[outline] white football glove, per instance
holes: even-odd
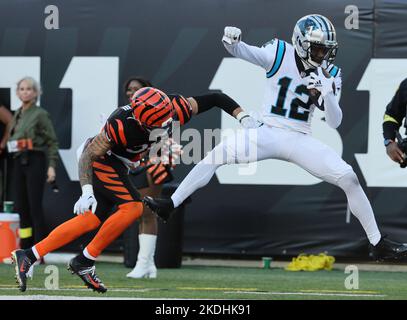
[[[75,203],[74,208],[74,214],[83,214],[87,211],[91,210],[94,214],[97,206],[97,202],[95,198],[93,193],[93,189],[92,185],[88,184],[82,187],[82,194],[78,201]]]
[[[241,39],[241,31],[240,29],[235,27],[227,26],[224,30],[224,35],[222,39],[222,41],[226,43],[231,45],[232,44],[238,43]]]
[[[240,112],[236,117],[236,118],[245,129],[251,129],[260,127],[263,124],[245,112]]]
[[[313,72],[311,72],[309,76],[307,78],[308,83],[307,88],[310,89],[314,89],[318,90],[321,94],[322,98],[323,97],[332,92],[333,92],[334,84],[333,76],[328,78],[324,76],[326,75],[321,74],[317,74]]]

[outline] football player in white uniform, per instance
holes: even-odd
[[[342,112],[339,103],[341,88],[341,70],[333,64],[338,47],[334,26],[326,17],[316,14],[303,17],[297,21],[293,32],[292,44],[275,38],[261,47],[252,46],[241,41],[241,30],[234,27],[226,27],[222,41],[227,51],[236,57],[243,59],[261,67],[265,70],[267,79],[263,105],[263,125],[256,129],[257,133],[255,143],[257,152],[250,156],[245,155],[245,149],[238,146],[251,138],[248,130],[244,130],[218,144],[209,154],[192,169],[170,199],[155,199],[148,197],[143,200],[149,207],[165,220],[169,218],[169,213],[195,191],[208,183],[218,167],[227,163],[239,163],[271,159],[278,159],[295,163],[313,175],[342,189],[346,194],[351,211],[359,220],[365,231],[370,244],[370,255],[376,260],[395,259],[407,256],[407,246],[390,240],[382,236],[377,226],[372,208],[351,166],[344,161],[333,149],[312,137],[310,124],[315,106],[324,111],[326,122],[333,128],[337,128],[342,120]]]

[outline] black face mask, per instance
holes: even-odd
[[[319,64],[321,64],[325,59],[328,63],[332,63],[335,59],[337,51],[337,46],[327,46],[320,44],[316,44],[312,43],[309,50],[310,50],[310,56],[313,61]]]

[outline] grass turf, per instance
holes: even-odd
[[[14,266],[8,265],[0,265],[0,296],[21,295],[27,296],[36,295],[47,295],[85,297],[96,297],[145,298],[153,299],[164,298],[197,299],[328,299],[407,299],[407,287],[405,283],[405,273],[399,272],[381,272],[359,271],[359,290],[346,290],[344,283],[349,274],[345,274],[342,270],[307,272],[288,272],[281,269],[272,269],[266,270],[258,268],[185,266],[179,269],[159,269],[158,279],[129,279],[124,276],[131,270],[119,264],[105,263],[97,263],[97,273],[108,288],[108,292],[102,295],[85,288],[78,277],[70,274],[66,269],[65,265],[57,265],[59,273],[59,290],[45,290],[45,280],[50,274],[45,273],[45,265],[35,267],[34,280],[28,280],[28,290],[24,293],[19,292],[16,286],[14,278]]]

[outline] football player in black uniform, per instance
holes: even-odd
[[[155,265],[154,258],[157,239],[158,228],[156,215],[146,206],[144,206],[142,215],[137,226],[131,226],[128,232],[133,233],[138,227],[138,243],[139,245],[137,257],[137,262],[132,271],[126,275],[130,278],[156,278],[157,274],[157,269]],[[142,198],[146,196],[156,197],[161,195],[162,188],[163,184],[173,180],[172,171],[174,163],[164,162],[163,161],[152,163],[151,159],[147,159],[135,170],[130,172],[129,178],[140,194]],[[136,91],[144,87],[155,87],[150,81],[140,76],[131,76],[124,82],[124,95],[130,104],[132,97]],[[189,120],[189,112],[184,109],[183,105],[179,104],[174,100],[173,106],[176,113],[176,117],[181,126]],[[195,114],[193,109],[192,114]],[[125,259],[125,264],[128,263]]]
[[[87,140],[84,146],[79,162],[79,176],[83,194],[74,206],[74,212],[77,216],[67,221],[56,228],[43,240],[27,250],[16,250],[12,254],[17,280],[21,291],[26,291],[26,275],[33,263],[48,253],[57,249],[76,239],[84,234],[101,226],[96,235],[81,253],[70,261],[68,267],[72,273],[76,274],[82,279],[86,286],[99,292],[106,292],[106,288],[95,272],[95,260],[108,245],[114,240],[131,224],[140,217],[143,211],[143,207],[139,194],[130,181],[128,175],[129,168],[139,165],[143,155],[155,143],[149,139],[154,129],[169,130],[173,121],[179,119],[181,123],[186,123],[194,113],[206,111],[213,107],[219,107],[238,119],[245,128],[255,128],[260,124],[244,112],[234,100],[222,93],[216,93],[186,98],[180,95],[168,95],[155,88],[147,87],[139,90],[135,93],[130,104],[116,109],[107,120],[101,132],[96,136]],[[177,112],[173,106],[178,105]]]

